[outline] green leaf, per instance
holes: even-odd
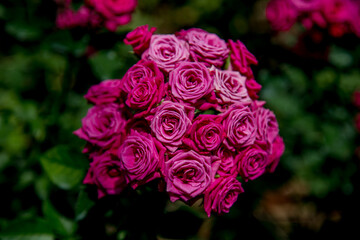
[[[329,56],[329,61],[336,66],[341,68],[348,67],[353,63],[353,58],[351,54],[347,51],[341,48],[334,46],[333,46],[330,51]]]
[[[90,199],[87,192],[85,190],[81,190],[75,206],[75,213],[76,217],[74,218],[78,221],[81,220],[86,216],[88,211],[95,205],[95,202]]]
[[[72,157],[67,146],[58,146],[51,149],[45,153],[41,159],[41,163],[45,171],[49,177],[51,181],[59,187],[63,189],[71,189],[78,185],[82,180],[84,176],[85,172],[87,168],[87,161],[83,157],[78,155]]]
[[[47,223],[42,219],[32,219],[30,220],[20,220],[12,223],[0,233],[0,239],[5,240],[53,240],[55,235],[51,232],[50,228]]]
[[[27,25],[21,22],[11,22],[6,25],[6,30],[8,33],[16,38],[21,41],[34,40],[38,39],[41,35],[41,31],[35,26],[30,25]]]
[[[92,68],[100,80],[101,79],[109,79],[116,78],[116,72],[122,65],[122,63],[119,58],[116,52],[114,51],[103,51],[99,52],[90,59],[90,62],[92,66]]]
[[[45,216],[46,219],[51,226],[54,232],[62,236],[69,236],[73,235],[76,230],[77,225],[72,221],[59,214],[58,212],[52,205],[49,201],[45,201],[43,204],[43,212]]]

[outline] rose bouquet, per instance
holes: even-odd
[[[76,12],[72,8],[72,0],[55,0],[58,6],[58,13],[56,19],[56,23],[57,27],[61,29],[65,29],[79,27],[83,27],[98,28],[104,26],[110,31],[116,31],[117,27],[121,25],[125,25],[131,21],[131,14],[135,9],[137,5],[137,0],[89,0],[85,1]]]
[[[288,31],[297,21],[301,22],[306,29],[309,30],[316,28],[322,29],[326,29],[331,36],[336,37],[340,37],[348,33],[353,33],[360,37],[360,2],[356,0],[270,0],[267,6],[266,13],[267,18],[272,28],[276,31]]]
[[[244,192],[242,183],[256,179],[266,172],[274,171],[284,150],[284,143],[279,134],[278,124],[274,113],[264,107],[265,102],[256,100],[261,87],[255,80],[250,66],[257,63],[256,58],[250,53],[242,42],[229,40],[227,43],[216,35],[197,28],[179,31],[175,34],[154,34],[155,28],[148,29],[148,26],[140,26],[126,36],[125,43],[131,45],[135,52],[141,59],[127,71],[121,79],[106,80],[97,85],[91,87],[85,97],[93,106],[82,120],[82,127],[74,132],[79,137],[87,141],[84,152],[88,154],[91,161],[84,183],[97,185],[99,198],[109,194],[119,194],[128,186],[134,189],[155,179],[159,179],[159,190],[166,191],[172,201],[181,200],[190,205],[199,199],[203,199],[204,208],[209,217],[212,211],[219,214],[226,213],[237,199],[238,195]]]

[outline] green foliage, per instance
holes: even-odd
[[[59,187],[63,189],[72,189],[80,184],[85,175],[85,171],[87,168],[87,161],[82,157],[76,157],[75,158],[76,154],[70,155],[68,147],[59,145],[51,149],[44,154],[41,158],[41,163],[46,173],[49,177],[51,181]]]
[[[17,239],[26,240],[51,240],[55,239],[55,238],[49,227],[48,223],[45,220],[37,218],[38,219],[26,220],[20,220],[9,224],[9,226],[3,230],[0,234],[1,239],[8,240],[13,240]]]

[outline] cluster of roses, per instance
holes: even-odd
[[[270,0],[267,6],[266,15],[272,27],[275,31],[287,31],[293,26],[295,22],[300,21],[307,30],[313,29],[315,26],[321,29],[327,29],[330,35],[334,37],[340,37],[348,33],[353,33],[360,37],[360,1],[356,0]]]
[[[83,27],[98,28],[104,26],[110,31],[116,31],[117,27],[121,25],[124,25],[130,22],[132,13],[135,9],[137,5],[137,0],[88,0],[84,2],[76,12],[72,8],[72,0],[55,0],[58,6],[58,12],[56,20],[56,24],[58,28],[62,29],[66,29],[78,27]]]
[[[181,200],[190,205],[200,199],[204,200],[204,208],[209,217],[211,212],[221,213],[228,212],[240,193],[244,192],[239,178],[246,182],[257,178],[266,172],[273,172],[284,150],[284,143],[279,134],[278,124],[274,113],[263,107],[264,102],[257,100],[257,94],[261,87],[254,79],[250,66],[257,63],[255,57],[250,53],[242,42],[229,40],[227,43],[216,35],[197,28],[181,31],[175,34],[154,34],[155,28],[149,29],[147,25],[136,28],[126,36],[125,43],[133,46],[134,52],[142,58],[126,72],[122,79],[107,80],[91,87],[85,97],[93,106],[82,121],[82,127],[74,132],[79,137],[88,141],[84,150],[92,161],[84,183],[97,185],[99,198],[109,194],[118,194],[127,186],[135,188],[157,178],[159,179],[159,188],[168,192],[171,201]],[[230,64],[226,67],[229,55]]]

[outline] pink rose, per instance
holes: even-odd
[[[223,141],[225,137],[225,132],[224,134],[223,128],[221,124],[222,119],[221,116],[211,115],[199,115],[193,122],[191,127],[188,132],[188,136],[182,141],[191,148],[201,154],[206,154],[217,150]]]
[[[189,55],[188,45],[186,42],[175,37],[175,35],[169,34],[167,35],[153,35],[151,38],[150,45],[147,51],[143,52],[142,58],[152,60],[157,63],[158,67],[164,71],[168,72],[174,69],[176,64],[184,61],[188,61]]]
[[[360,38],[360,23],[359,25],[360,19],[360,2],[357,3],[357,5],[354,1],[352,2],[353,8],[352,6],[353,11],[354,12],[350,14],[351,16],[349,23],[350,30],[356,35]]]
[[[255,110],[255,116],[257,123],[257,132],[256,139],[262,142],[270,144],[273,142],[278,135],[279,132],[278,123],[276,119],[275,114],[271,111],[262,107],[260,107]]]
[[[96,105],[89,109],[87,114],[82,120],[82,127],[74,132],[78,137],[87,141],[97,146],[104,148],[109,148],[115,145],[121,141],[124,135],[126,120],[117,104],[112,103],[110,104],[100,105]]]
[[[246,47],[242,42],[238,40],[234,42],[230,39],[228,43],[230,50],[231,54],[230,55],[231,65],[233,69],[234,70],[238,71],[243,75],[250,77],[253,75],[252,71],[250,67],[251,64],[257,65],[258,63],[256,59],[253,54],[250,53]]]
[[[166,190],[170,196],[170,200],[173,202],[179,199],[186,201],[188,201],[198,196],[204,192],[211,182],[213,177],[213,172],[211,164],[211,157],[199,154],[192,150],[187,152],[181,151],[176,152],[174,156],[165,162],[165,169],[164,173],[165,179],[167,185]]]
[[[252,78],[248,79],[247,79],[245,83],[249,96],[252,100],[255,100],[259,98],[258,93],[261,89],[263,87]]]
[[[170,91],[173,98],[182,103],[186,103],[199,108],[206,108],[206,105],[209,105],[207,99],[211,99],[211,94],[213,91],[213,80],[210,76],[209,71],[203,63],[189,62],[182,62],[172,71],[170,73],[169,77],[169,81]]]
[[[126,73],[122,79],[122,89],[124,93],[126,100],[126,105],[135,110],[146,111],[140,114],[136,114],[135,117],[138,117],[148,113],[152,107],[160,102],[165,93],[164,76],[156,65],[156,63],[152,61],[141,60],[136,64],[129,69]]]
[[[119,25],[123,25],[128,23],[131,19],[131,15],[135,8],[137,4],[137,0],[89,0],[85,3],[94,8],[95,11],[101,14],[104,18],[105,27],[110,31],[116,31],[116,29]]]
[[[193,108],[169,101],[164,101],[161,105],[154,109],[154,116],[149,116],[147,119],[151,121],[150,126],[152,130],[158,141],[159,141],[168,149],[173,153],[182,143],[182,139],[185,134],[191,126],[191,123],[194,116],[194,110]]]
[[[204,198],[204,208],[209,218],[212,211],[216,213],[222,215],[220,214],[228,213],[232,205],[237,201],[238,195],[244,192],[240,182],[233,177],[228,177],[224,178],[220,177],[215,180],[208,188],[205,193]]]
[[[331,23],[343,23],[351,19],[352,5],[350,1],[348,0],[323,0],[322,8],[322,12],[326,20]]]
[[[269,162],[268,155],[269,154],[258,145],[256,144],[255,144],[248,147],[242,151],[236,156],[235,161],[237,162],[238,166],[238,171],[240,175],[245,181],[252,180],[256,179],[257,178],[264,173]]]
[[[225,132],[227,136],[224,142],[229,149],[233,151],[241,148],[246,147],[254,143],[256,136],[257,127],[256,122],[253,111],[247,106],[239,105],[235,105],[226,111],[223,116],[224,119],[223,124]]]
[[[266,16],[272,28],[276,31],[286,31],[290,29],[296,21],[296,20],[298,16],[298,11],[292,3],[288,0],[273,0],[268,3],[268,4],[266,8]]]
[[[132,31],[127,34],[125,40],[124,38],[124,43],[132,46],[135,53],[135,54],[140,55],[149,47],[150,41],[153,34],[156,30],[156,28],[155,27],[151,27],[149,31],[148,29],[148,25],[144,25],[136,28]]]
[[[107,103],[111,103],[119,101],[121,90],[120,86],[122,81],[118,80],[106,80],[96,85],[91,86],[87,93],[84,97],[91,103],[98,105]]]
[[[319,10],[321,6],[321,4],[323,0],[287,0],[291,3],[300,11],[308,12],[316,10]]]
[[[283,140],[280,136],[277,136],[273,142],[272,145],[271,153],[269,156],[269,163],[267,167],[268,172],[272,173],[273,172],[274,172],[280,160],[280,158],[283,154],[285,150],[285,146]]]
[[[97,186],[98,194],[98,199],[108,194],[112,195],[121,193],[126,186],[126,182],[121,168],[119,159],[115,156],[107,153],[99,156],[94,157],[94,161],[90,163],[90,167],[86,176],[84,180],[84,184],[94,184]]]
[[[197,62],[203,62],[207,67],[211,67],[213,65],[219,68],[223,66],[225,61],[228,56],[229,52],[226,42],[218,37],[216,34],[210,33],[201,29],[193,28],[187,30],[183,30],[177,34],[178,37],[187,41],[189,45],[190,55],[193,60]]]
[[[237,167],[235,163],[235,156],[234,152],[233,152],[222,146],[223,147],[220,147],[217,153],[217,155],[220,159],[220,164],[217,173],[218,174],[222,177],[231,176],[235,176],[238,174],[237,171]]]
[[[227,106],[227,105],[231,105],[235,103],[250,103],[252,99],[250,99],[245,85],[246,77],[242,76],[239,72],[233,71],[219,70],[213,67],[210,70],[214,80],[214,88],[219,104]]]
[[[118,157],[121,163],[127,183],[134,189],[140,185],[142,185],[156,178],[160,177],[160,167],[162,164],[165,151],[165,148],[153,138],[150,134],[143,132],[132,131],[126,138],[123,143],[120,147],[118,151]]]
[[[90,11],[87,7],[83,6],[76,12],[70,8],[66,8],[59,11],[58,12],[56,19],[56,26],[60,29],[65,29],[79,27],[83,27],[87,26],[90,15]]]

